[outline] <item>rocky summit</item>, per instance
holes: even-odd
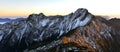
[[[73,13],[71,13],[67,15],[63,16],[59,15],[53,16],[46,16],[42,13],[38,14],[32,14],[26,19],[21,20],[17,21],[13,21],[3,24],[0,25],[0,52],[120,52],[120,48],[119,43],[117,43],[119,39],[116,39],[116,37],[120,35],[112,25],[110,22],[101,17],[97,17],[88,12],[88,10],[83,8],[79,8]]]

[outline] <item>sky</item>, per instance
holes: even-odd
[[[120,16],[120,0],[0,0],[0,16],[28,16],[30,14],[34,14],[32,13],[36,14],[43,13],[46,15],[66,15],[72,12],[73,12],[79,8],[84,8],[88,9],[89,12],[95,15],[101,15],[116,16]]]

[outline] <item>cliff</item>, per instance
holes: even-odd
[[[82,8],[75,11],[76,12],[63,16],[58,16],[60,15],[54,16],[46,16],[42,13],[38,14],[32,14],[26,19],[18,21],[12,21],[8,23],[1,25],[0,26],[0,51],[3,52],[120,52],[119,43],[119,39],[115,38],[119,36],[119,33],[115,30],[117,29],[113,28],[109,21],[105,20],[104,18],[95,16],[88,12],[87,9],[84,9]]]
[[[36,49],[33,45],[34,48],[30,49],[26,49],[24,52],[28,51],[31,52],[42,52],[40,51],[49,52],[120,52],[120,48],[119,45],[120,45],[119,41],[120,39],[118,38],[120,34],[116,34],[117,31],[112,27],[111,27],[114,24],[110,24],[112,25],[110,26],[109,22],[103,18],[99,17],[99,18],[96,16],[94,16],[92,20],[88,25],[83,27],[79,27],[69,32],[64,36],[57,40],[55,40],[49,43],[43,44],[45,45],[39,46],[37,44]]]

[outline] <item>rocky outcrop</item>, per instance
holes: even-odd
[[[31,46],[38,44],[36,43],[47,42],[51,42],[51,41],[59,39],[62,35],[63,37],[65,33],[66,34],[70,31],[78,27],[83,26],[87,26],[85,25],[89,24],[93,17],[93,15],[91,15],[86,9],[80,8],[82,9],[79,9],[73,13],[70,14],[65,16],[46,16],[43,14],[42,13],[38,14],[31,14],[27,19],[18,21],[12,21],[8,23],[1,25],[0,26],[0,51],[5,52],[20,52],[25,49],[30,47]]]
[[[108,21],[109,23],[108,27],[109,26],[113,28],[112,32],[113,36],[113,37],[115,40],[113,41],[116,41],[116,45],[117,43],[119,47],[120,45],[120,19],[114,18],[112,19],[111,19]]]
[[[120,19],[114,18],[110,19],[109,22],[110,26],[111,26],[117,30],[120,31]],[[113,24],[114,24],[114,25],[113,26]]]
[[[55,40],[49,43],[47,43],[41,46],[42,45],[38,46],[39,45],[35,46],[32,46],[32,50],[31,48],[25,50],[24,52],[43,52],[41,51],[48,52],[120,52],[120,48],[117,40],[120,40],[115,38],[120,35],[116,34],[113,34],[117,32],[113,31],[115,29],[113,28],[112,27],[108,25],[108,21],[103,18],[99,17],[101,18],[99,18],[95,16],[94,17],[91,22],[91,23],[86,26],[77,28],[69,32],[64,36],[57,40]]]
[[[91,14],[85,9],[82,8],[75,11],[76,12],[63,16],[46,16],[43,14],[42,13],[38,14],[31,14],[27,19],[18,21],[12,21],[8,23],[1,25],[0,26],[0,51],[3,52],[120,52],[120,44],[118,43],[119,39],[115,38],[119,35],[117,32],[115,28],[111,27],[111,25],[108,21],[101,17],[94,16]]]

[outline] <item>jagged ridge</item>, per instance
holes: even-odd
[[[25,49],[29,47],[38,43],[44,42],[48,42],[46,41],[50,42],[54,40],[58,39],[65,34],[74,29],[81,26],[85,26],[85,25],[89,24],[92,19],[93,15],[91,15],[86,9],[80,8],[82,9],[79,9],[73,13],[70,14],[65,16],[46,16],[43,14],[42,13],[38,14],[31,14],[27,19],[18,21],[14,21],[1,25],[0,26],[0,51],[5,52],[16,52],[14,51],[20,52]]]

